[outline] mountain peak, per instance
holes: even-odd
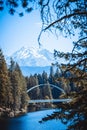
[[[23,47],[17,51],[14,53],[13,53],[11,57],[12,57],[14,61],[15,61],[21,66],[47,66],[51,65],[51,62],[52,64],[54,60],[53,55],[53,53],[52,53],[46,49],[41,48],[29,47]],[[7,60],[7,62],[9,58],[10,60],[10,57],[8,57]]]

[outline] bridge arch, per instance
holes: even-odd
[[[65,94],[65,91],[61,88],[58,86],[51,84],[38,84],[40,85],[36,85],[31,88],[27,90],[27,93],[40,86],[47,85],[49,85],[55,88],[56,88]]]

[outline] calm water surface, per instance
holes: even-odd
[[[13,118],[6,120],[8,119],[1,121],[0,122],[0,130],[66,130],[67,126],[66,128],[66,125],[62,124],[60,120],[55,120],[57,119],[46,121],[48,122],[40,123],[39,122],[42,118],[43,117],[47,115],[47,114],[51,114],[53,111],[57,111],[55,110],[43,110],[45,111],[32,112],[20,117]]]

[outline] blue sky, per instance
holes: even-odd
[[[7,10],[2,11],[4,12],[0,12],[0,46],[2,49],[4,53],[4,55],[10,55],[19,49],[24,46],[25,47],[35,47],[39,48],[38,42],[37,40],[41,27],[41,21],[39,12],[36,10],[29,14],[26,13],[23,17],[19,17],[18,14],[16,14],[13,16],[10,15]],[[56,49],[60,51],[63,51],[68,52],[66,51],[71,51],[72,47],[72,39],[63,38],[61,35],[57,38],[56,36],[49,32],[43,34],[41,39],[42,47],[47,49],[51,51],[54,51],[52,50]]]

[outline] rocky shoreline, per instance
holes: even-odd
[[[24,108],[19,109],[21,110],[18,109],[14,110],[10,108],[4,107],[0,107],[0,118],[10,118],[20,116],[26,114],[28,112],[33,112],[37,111],[42,110],[45,108],[47,109],[52,108],[56,108],[55,105],[48,103],[43,103],[42,105],[39,103],[35,104],[32,104]]]
[[[0,106],[0,118],[6,118],[19,116],[27,113],[27,110],[26,109],[16,110],[14,111],[9,108],[1,108]]]

